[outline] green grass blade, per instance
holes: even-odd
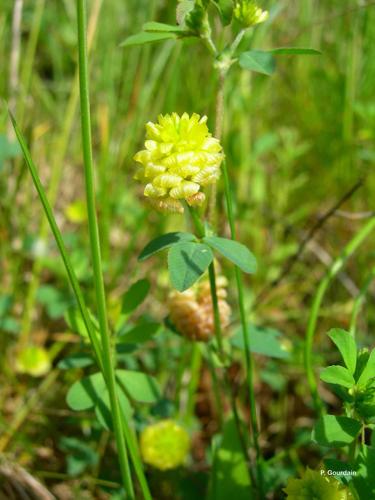
[[[94,329],[92,325],[79,283],[70,260],[69,256],[52,210],[46,195],[45,189],[42,184],[35,165],[31,157],[30,151],[13,115],[9,112],[15,133],[23,154],[23,156],[33,180],[34,185],[37,191],[46,216],[54,237],[65,267],[69,281],[74,293],[81,314],[91,342],[93,346],[99,366],[101,366],[102,360],[102,350]]]

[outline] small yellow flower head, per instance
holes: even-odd
[[[254,1],[250,0],[236,0],[233,12],[234,18],[238,21],[245,27],[251,27],[257,24],[259,24],[267,20],[269,16],[268,12],[261,9]]]
[[[25,347],[20,351],[18,352],[17,357],[15,361],[15,368],[18,373],[30,375],[34,377],[39,377],[43,376],[50,371],[51,367],[51,362],[47,351],[42,347],[31,345],[26,347]]]
[[[157,123],[147,122],[146,130],[145,150],[140,151],[134,156],[134,160],[141,164],[134,178],[145,184],[144,194],[156,208],[164,212],[183,212],[183,206],[180,200],[186,200],[191,206],[200,205],[205,201],[205,196],[201,189],[206,186],[216,182],[220,174],[220,167],[223,157],[222,148],[218,139],[212,137],[208,130],[206,116],[201,117],[195,113],[190,117],[186,112],[181,116],[175,113],[163,115],[159,115]]]
[[[142,457],[144,462],[158,469],[163,470],[173,469],[184,464],[190,447],[190,438],[187,432],[179,425],[175,421],[168,419],[146,427],[141,434],[140,441],[140,448]]]
[[[300,479],[290,478],[284,491],[287,495],[287,499],[292,500],[309,500],[313,499],[318,500],[353,500],[353,496],[349,490],[333,477],[327,475],[325,471],[314,471],[308,468],[307,468]]]

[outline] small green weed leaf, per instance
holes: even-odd
[[[156,22],[148,22],[143,25],[143,29],[144,31],[153,32],[160,32],[175,33],[180,34],[185,32],[184,28],[178,25],[172,25],[164,23]]]
[[[340,385],[345,387],[350,388],[355,385],[355,381],[353,376],[348,369],[342,366],[337,365],[333,365],[326,368],[321,372],[320,376],[321,380],[327,383]]]
[[[19,145],[17,142],[10,142],[8,138],[5,134],[0,134],[0,171],[2,170],[3,166],[5,160],[13,158],[19,155],[21,152]]]
[[[357,382],[359,386],[360,385],[365,385],[370,379],[375,378],[375,349],[373,349],[370,354],[366,364]]]
[[[101,373],[98,372],[75,382],[70,388],[67,394],[67,404],[72,410],[81,411],[93,408],[102,394],[106,391],[106,387],[104,379]]]
[[[162,250],[167,249],[181,242],[196,241],[194,234],[183,232],[171,232],[158,237],[153,240],[147,244],[140,254],[138,258],[139,261],[143,261],[147,259],[158,252]]]
[[[236,241],[229,239],[213,236],[203,238],[203,241],[212,248],[217,251],[223,256],[240,268],[243,272],[251,274],[255,273],[257,269],[257,262],[255,257],[246,246]]]
[[[296,47],[282,47],[278,48],[274,48],[267,51],[275,55],[310,55],[314,56],[323,54],[322,53],[322,52],[318,50],[310,48]]]
[[[95,413],[98,420],[104,429],[113,430],[112,417],[109,394],[106,389],[101,395],[96,404],[95,409]],[[120,408],[124,417],[128,420],[132,419],[133,410],[129,401],[123,389],[119,383],[117,383],[117,394]]]
[[[69,307],[71,307],[73,301],[72,297],[66,294],[54,287],[49,285],[43,285],[38,288],[37,293],[37,298],[38,302],[44,306],[49,316],[53,319],[62,317]]]
[[[219,11],[222,22],[224,26],[228,25],[231,23],[233,11],[233,1],[231,0],[214,0],[214,2],[217,7]]]
[[[270,76],[274,73],[276,66],[275,60],[271,52],[260,50],[252,50],[245,52],[241,53],[239,57],[239,63],[242,68],[263,74]]]
[[[284,359],[288,359],[290,356],[289,352],[282,346],[282,334],[278,331],[272,328],[258,327],[252,324],[248,325],[248,326],[248,338],[251,352],[275,358]],[[242,328],[240,328],[230,340],[231,344],[238,348],[243,349],[245,348],[243,339]]]
[[[335,448],[345,446],[351,444],[358,435],[361,429],[361,423],[357,420],[348,417],[329,415],[325,415],[320,417],[314,428],[312,437],[316,442],[322,446]]]
[[[120,47],[126,47],[145,44],[150,43],[167,40],[168,39],[176,39],[175,34],[170,32],[142,32],[131,36],[124,40],[120,45]]]
[[[251,491],[251,484],[247,464],[243,452],[240,439],[237,428],[233,419],[231,419],[224,425],[222,440],[214,455],[212,476],[210,492],[207,500],[228,500],[228,498],[236,498],[236,500],[252,500],[254,497]]]
[[[12,296],[7,294],[5,295],[1,295],[0,298],[0,318],[8,314],[11,309],[13,301]]]
[[[355,465],[356,475],[352,477],[352,481],[358,494],[358,498],[365,500],[375,498],[375,475],[373,472],[375,469],[375,447],[363,445],[360,448]]]
[[[131,286],[124,295],[122,301],[122,314],[128,314],[132,312],[144,301],[148,294],[150,289],[150,282],[146,279],[142,279],[131,285]]]
[[[213,255],[210,247],[204,244],[189,242],[185,242],[173,246],[169,251],[168,256],[168,265],[171,282],[174,288],[181,292],[191,287],[201,276],[209,266],[213,259]]]
[[[120,340],[121,343],[133,344],[137,344],[146,342],[152,339],[153,337],[158,331],[160,327],[160,324],[155,322],[147,322],[136,325],[132,328],[124,330],[126,332],[119,332]]]
[[[85,353],[75,353],[60,360],[57,366],[60,369],[64,370],[76,368],[84,368],[90,366],[94,363],[94,359],[89,354]]]
[[[355,341],[351,335],[347,331],[340,329],[333,329],[328,332],[328,335],[337,347],[339,350],[346,366],[352,375],[355,373],[357,358],[357,350]]]
[[[68,437],[61,437],[59,444],[59,448],[64,452],[68,454],[66,458],[67,462],[67,471],[70,476],[76,476],[82,473],[90,466],[94,466],[98,463],[99,457],[97,452],[93,450],[90,446],[80,440],[80,439]]]
[[[66,312],[64,316],[65,321],[72,332],[78,334],[86,339],[88,336],[87,330],[84,321],[83,321],[81,313],[77,307],[70,307]],[[95,330],[99,331],[99,326],[98,321],[94,315],[89,310],[89,315],[92,323],[95,329]]]
[[[118,383],[122,386],[132,399],[139,402],[150,403],[156,402],[160,397],[160,389],[156,380],[151,376],[141,372],[124,370],[116,370],[116,376]]]

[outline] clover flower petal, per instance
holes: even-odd
[[[186,113],[180,115],[173,113],[164,115],[159,115],[157,123],[147,122],[146,127],[145,148],[134,155],[134,160],[140,165],[133,178],[145,184],[144,194],[155,208],[165,212],[183,212],[182,199],[191,205],[200,205],[206,200],[202,188],[216,182],[220,175],[220,166],[223,159],[222,147],[218,139],[212,137],[207,126],[207,117],[195,113],[190,116]]]

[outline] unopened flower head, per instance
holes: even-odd
[[[233,12],[234,18],[238,21],[245,27],[251,27],[257,24],[259,24],[267,20],[269,16],[268,11],[263,10],[252,0],[236,0]]]
[[[202,204],[206,198],[201,189],[216,182],[220,174],[220,165],[223,159],[222,148],[219,141],[210,134],[207,125],[207,118],[194,113],[191,117],[185,112],[181,117],[176,113],[159,115],[157,124],[149,121],[146,125],[146,132],[145,149],[138,152],[133,158],[141,165],[134,178],[145,184],[144,193],[155,207],[162,211],[183,212],[182,199],[192,206]]]
[[[170,418],[148,426],[142,431],[140,439],[140,449],[144,462],[158,469],[163,470],[173,469],[185,463],[190,446],[190,438],[186,430]]]

